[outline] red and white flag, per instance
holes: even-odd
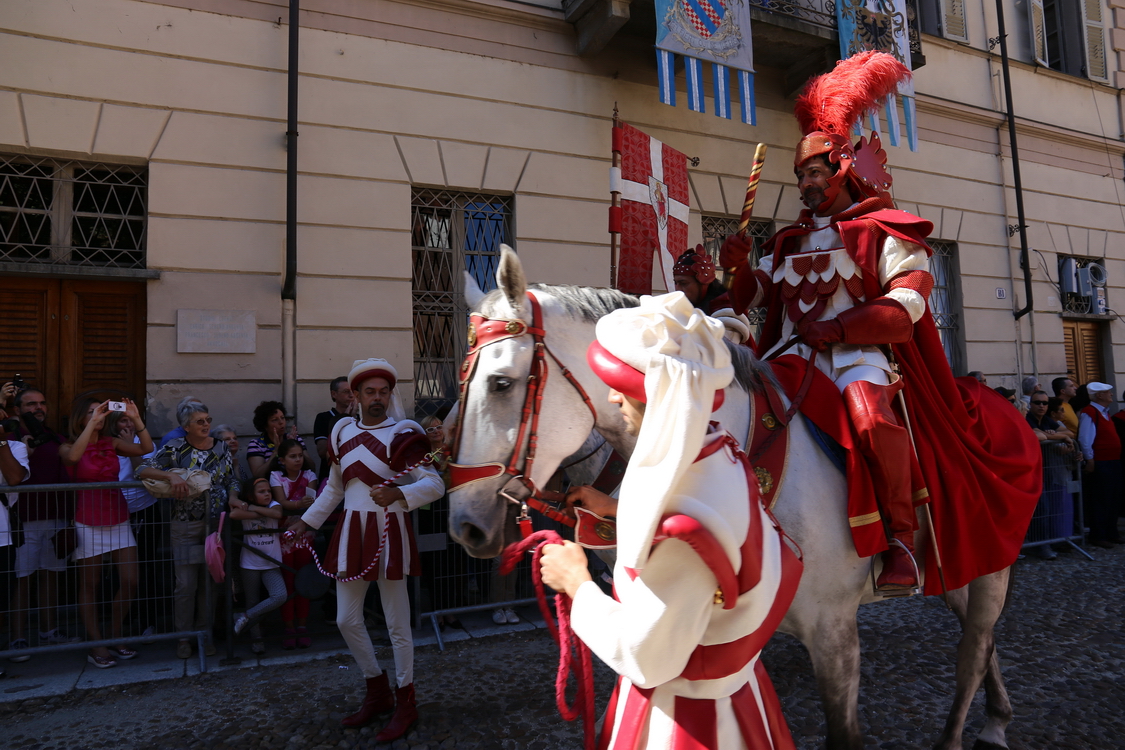
[[[672,269],[675,261],[687,248],[689,200],[686,156],[626,123],[615,121],[612,140],[616,166],[611,168],[611,193],[619,194],[621,204],[610,207],[610,233],[621,233],[616,288],[629,294],[651,294],[652,288],[653,254],[657,256],[666,290],[673,290]]]

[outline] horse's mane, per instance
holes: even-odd
[[[602,317],[617,309],[637,306],[639,302],[635,296],[612,289],[582,286],[555,285],[536,283],[529,286],[530,290],[544,292],[557,301],[568,314],[589,323],[595,323]],[[769,364],[757,358],[750,348],[726,341],[735,371],[735,382],[748,393],[763,391],[763,379],[778,388],[776,379]],[[500,303],[505,300],[503,292],[497,289],[487,293],[479,304],[480,312],[486,315],[494,315],[501,312]]]

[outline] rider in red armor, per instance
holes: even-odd
[[[765,246],[763,259],[755,270],[746,263],[751,243],[737,234],[726,239],[719,262],[736,272],[731,292],[736,312],[763,305],[768,313],[757,351],[767,357],[798,335],[800,343],[788,349],[809,358],[816,350],[815,365],[833,380],[842,393],[875,485],[878,505],[890,543],[876,588],[886,591],[916,588],[918,583],[911,557],[915,527],[911,440],[892,402],[903,384],[889,356],[889,345],[910,341],[915,324],[923,317],[933,282],[928,270],[930,222],[896,209],[887,191],[892,180],[884,168],[886,157],[876,133],[852,146],[848,132],[865,110],[891,93],[910,72],[891,56],[881,53],[862,53],[840,63],[835,71],[810,82],[797,102],[797,115],[805,135],[796,148],[794,168],[802,200],[807,206],[796,223],[779,231]],[[831,107],[842,97],[837,88],[847,78],[861,77],[858,98],[852,90],[851,108]],[[948,368],[945,359],[928,365]]]

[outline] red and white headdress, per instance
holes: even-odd
[[[823,155],[831,162],[839,165],[839,170],[828,180],[829,186],[825,193],[826,202],[833,202],[843,185],[849,183],[857,200],[889,192],[891,178],[885,167],[887,157],[877,133],[873,132],[869,141],[861,136],[853,148],[850,139],[851,130],[865,113],[874,109],[897,90],[898,84],[911,78],[910,70],[893,56],[884,52],[864,51],[838,62],[834,69],[809,81],[798,98],[794,109],[803,136],[795,151],[794,168],[798,167],[811,157]]]
[[[365,360],[355,360],[348,376],[348,381],[351,388],[355,391],[365,381],[374,377],[382,377],[388,382],[392,391],[390,407],[388,409],[388,415],[397,422],[406,417],[395,389],[397,382],[397,371],[387,360],[380,358],[370,358]]]
[[[655,530],[683,475],[702,450],[712,406],[734,375],[729,351],[723,339],[724,325],[696,309],[680,291],[655,297],[642,296],[638,307],[617,310],[599,319],[596,328],[597,341],[591,345],[587,358],[594,371],[615,389],[647,403],[637,442],[622,484],[618,516],[629,521],[618,526],[618,562],[640,571],[647,559]]]

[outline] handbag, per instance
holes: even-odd
[[[207,536],[205,540],[205,560],[212,577],[216,583],[222,583],[225,579],[225,551],[221,535],[227,514],[224,510],[220,515],[218,529]]]
[[[52,539],[57,560],[68,559],[77,547],[77,538],[76,529],[73,524],[69,524],[65,527],[58,530]]]
[[[191,469],[173,468],[168,471],[183,478],[188,483],[189,493],[183,498],[178,498],[184,500],[194,498],[211,489],[211,475],[207,472],[200,469]],[[173,498],[172,483],[169,479],[158,479],[146,478],[142,480],[146,490],[155,498]]]

